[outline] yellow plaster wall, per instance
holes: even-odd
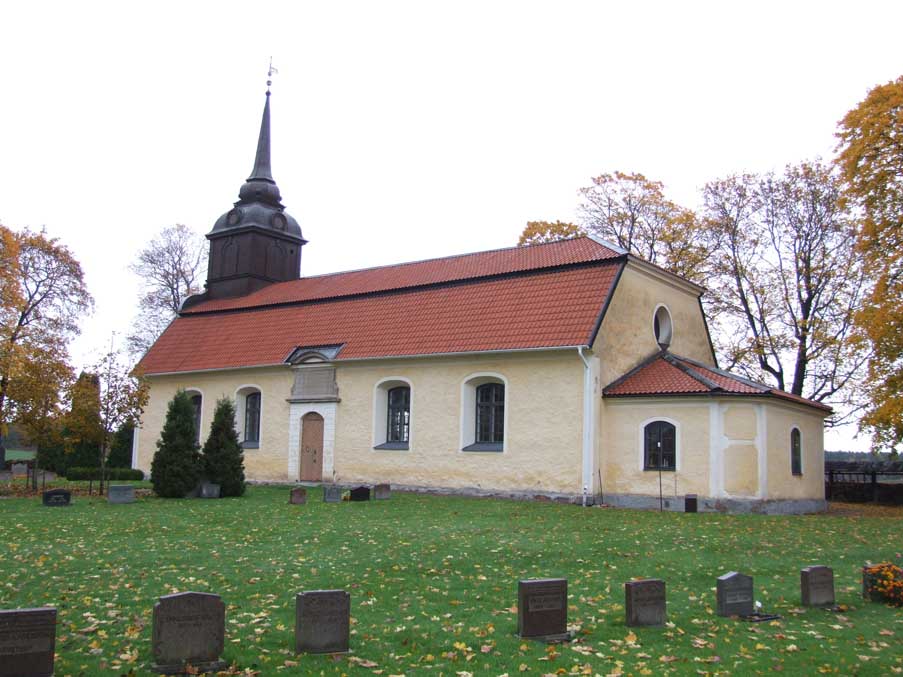
[[[387,482],[410,485],[497,490],[581,493],[583,365],[576,351],[569,351],[439,358],[421,358],[391,361],[366,361],[340,364],[336,371],[340,400],[337,415],[335,454],[336,479],[340,482]],[[507,378],[507,416],[504,452],[462,452],[460,443],[462,382],[474,372],[495,372]],[[400,377],[409,381],[412,389],[410,447],[407,451],[373,450],[374,386],[382,379]]]
[[[723,483],[725,492],[728,496],[737,497],[756,497],[759,485],[758,449],[754,443],[734,442],[726,447],[723,452]]]
[[[659,471],[644,471],[642,429],[647,421],[658,419],[668,420],[677,426],[677,470],[673,472],[662,472],[664,496],[682,496],[687,493],[696,493],[702,496],[709,495],[709,408],[707,402],[695,403],[681,403],[671,400],[611,399],[603,401],[600,459],[603,493],[626,494],[659,495]]]
[[[138,450],[138,467],[148,473],[165,418],[168,404],[178,389],[199,390],[202,394],[201,445],[209,433],[216,401],[225,395],[233,399],[237,388],[249,385],[257,386],[261,392],[261,439],[259,449],[246,449],[244,453],[246,475],[250,478],[262,480],[288,480],[287,465],[289,405],[286,401],[291,389],[293,374],[287,366],[150,377],[150,398],[142,418]]]
[[[731,404],[723,408],[723,433],[729,440],[736,441],[743,440],[753,442],[757,437],[757,416],[755,407],[750,404]]]
[[[670,352],[709,364],[714,364],[698,299],[694,294],[641,271],[635,265],[629,264],[624,269],[602,324],[593,350],[601,359],[601,377],[603,385],[607,385],[659,350],[653,331],[653,316],[658,304],[666,305],[672,317],[673,337]]]
[[[775,403],[767,408],[768,470],[768,493],[771,498],[824,498],[824,459],[823,420],[820,414],[802,407]],[[792,427],[797,427],[801,430],[802,454],[802,476],[795,476],[791,474],[790,437]]]

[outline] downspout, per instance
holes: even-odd
[[[588,495],[592,484],[594,422],[593,409],[593,384],[592,369],[583,352],[583,346],[577,346],[578,354],[584,366],[583,426],[582,447],[582,483],[583,487],[582,504],[586,508]]]

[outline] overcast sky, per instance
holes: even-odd
[[[873,87],[903,74],[903,2],[783,3],[425,2],[65,2],[30,2],[4,3],[0,25],[0,222],[12,228],[43,226],[75,251],[97,305],[72,353],[80,367],[109,344],[111,331],[127,334],[139,285],[127,266],[160,228],[180,222],[203,234],[231,205],[252,164],[270,54],[277,69],[272,96],[273,171],[287,207],[309,240],[301,264],[306,275],[514,245],[527,220],[574,220],[578,189],[602,172],[637,171],[664,182],[670,198],[693,208],[706,181],[734,172],[776,170],[789,163],[834,153],[836,122]],[[828,439],[826,448],[864,447],[846,437]]]

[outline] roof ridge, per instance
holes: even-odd
[[[772,386],[752,380],[737,374],[732,373],[717,367],[709,366],[687,357],[677,356],[679,359],[713,372],[721,376],[733,379],[739,381],[747,386],[759,388],[768,391],[786,392]]]
[[[723,392],[724,388],[688,365],[683,363],[680,357],[666,352],[661,356],[665,361],[674,366],[698,381],[711,390]]]

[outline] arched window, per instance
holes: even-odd
[[[239,432],[243,448],[250,449],[259,448],[261,437],[261,423],[262,401],[261,391],[256,386],[245,386],[236,391],[236,399],[237,419],[241,428]]]
[[[387,422],[387,443],[407,443],[409,439],[410,415],[410,388],[405,385],[388,389]]]
[[[656,341],[662,349],[666,348],[670,345],[672,338],[672,322],[669,310],[663,305],[659,305],[654,312],[653,321],[653,330]]]
[[[201,424],[202,402],[202,394],[194,394],[189,396],[194,410],[194,421],[196,434],[196,438],[199,444],[201,440]]]
[[[793,475],[802,475],[801,434],[799,429],[794,427],[791,431],[790,440],[791,462],[791,471]]]
[[[647,424],[644,429],[644,470],[657,470],[672,471],[676,469],[676,429],[674,425],[666,421],[654,421]]]
[[[480,444],[501,444],[504,439],[504,422],[505,386],[501,383],[486,383],[477,387],[476,392],[476,420],[475,443]]]

